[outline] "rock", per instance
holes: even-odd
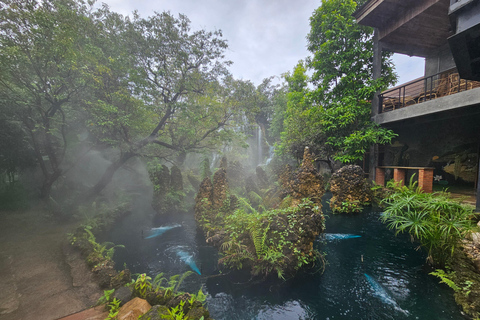
[[[132,287],[131,286],[129,287],[121,287],[115,290],[114,294],[114,298],[115,298],[121,301],[121,305],[123,305],[127,303],[127,302],[131,300],[133,291]]]
[[[212,201],[213,205],[213,209],[218,209],[222,207],[224,203],[227,198],[227,194],[229,189],[228,184],[226,172],[225,168],[219,168],[215,173],[213,177],[213,197]]]
[[[121,307],[117,316],[117,320],[137,320],[139,316],[140,316],[148,312],[152,308],[150,304],[145,300],[138,297],[131,300]]]
[[[317,204],[321,205],[321,199],[325,191],[324,183],[323,178],[317,171],[314,166],[314,157],[310,152],[307,146],[304,151],[304,155],[301,167],[297,170],[293,176],[293,183],[291,184],[292,194],[293,198],[300,202],[304,198],[308,198]]]
[[[195,220],[199,221],[212,210],[213,204],[213,185],[211,181],[210,177],[206,177],[200,185],[199,190],[195,198],[195,205],[194,209],[195,213]]]
[[[162,317],[162,315],[167,316],[169,315],[168,309],[169,308],[164,305],[154,305],[149,311],[139,318],[139,319],[144,320],[161,320],[166,319]]]
[[[93,269],[94,274],[97,281],[101,289],[110,289],[111,287],[111,279],[115,277],[117,273],[113,266],[107,266],[109,265],[105,266],[98,266]]]
[[[330,190],[332,193],[332,197],[330,201],[330,207],[335,212],[359,212],[364,204],[370,202],[372,198],[371,186],[365,177],[364,171],[358,165],[349,165],[343,167],[333,174],[330,180]]]
[[[480,248],[480,233],[476,232],[471,234],[472,240],[475,247]]]
[[[131,273],[129,269],[126,269],[119,272],[115,276],[111,278],[110,285],[113,288],[120,288],[124,286],[126,284],[131,282]]]
[[[221,231],[206,239],[206,243],[215,247],[220,247],[220,246],[223,242],[224,239],[226,235],[225,231],[221,230],[223,231]]]

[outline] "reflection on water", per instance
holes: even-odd
[[[195,273],[185,280],[186,290],[198,291],[201,286],[208,294],[208,308],[213,318],[218,320],[253,319],[451,319],[463,319],[449,288],[438,283],[437,279],[423,270],[425,255],[416,249],[416,245],[409,242],[408,237],[396,236],[378,221],[379,213],[367,211],[356,215],[330,215],[326,220],[327,232],[341,239],[320,239],[315,244],[321,252],[325,252],[328,263],[324,274],[307,272],[286,283],[274,282],[251,283],[245,275],[228,276],[219,273],[216,266],[218,255],[215,249],[206,245],[204,239],[196,228],[193,213],[164,215],[153,218],[146,214],[140,221],[136,215],[126,220],[108,236],[108,240],[125,245],[127,250],[118,250],[115,257],[117,264],[122,267],[124,263],[136,273],[146,272],[153,276],[162,271],[172,276],[192,269],[192,261],[201,275]],[[151,239],[143,239],[141,233],[154,227],[171,226],[182,225]],[[360,236],[342,239],[341,234]],[[179,250],[185,252],[183,260],[179,254]]]

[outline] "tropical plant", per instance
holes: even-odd
[[[411,236],[412,240],[418,240],[421,246],[427,250],[428,256],[427,261],[433,265],[443,266],[449,259],[452,255],[460,240],[464,238],[474,228],[474,224],[471,218],[473,217],[473,209],[461,204],[457,201],[450,198],[449,194],[445,192],[431,193],[424,193],[413,181],[413,176],[408,186],[401,186],[393,182],[388,184],[388,187],[393,188],[393,192],[381,202],[387,207],[381,216],[381,220],[387,224],[388,228],[396,230],[396,234],[406,232]]]
[[[241,269],[247,263],[252,264],[253,275],[267,275],[273,272],[280,278],[284,278],[285,270],[289,264],[295,263],[295,271],[315,261],[318,255],[312,247],[312,252],[305,253],[298,249],[295,238],[304,232],[303,223],[299,214],[302,210],[311,210],[318,213],[319,208],[313,204],[310,200],[306,199],[296,206],[283,209],[275,209],[258,211],[250,205],[246,199],[239,197],[239,209],[224,218],[224,227],[229,237],[222,244],[220,249],[223,255],[219,262],[230,268]],[[289,255],[293,256],[294,261],[290,261]],[[270,227],[276,225],[275,230]]]
[[[121,301],[116,298],[112,298],[114,299],[108,304],[109,313],[106,319],[107,320],[112,320],[117,319],[117,316],[119,312]]]
[[[139,275],[135,282],[134,287],[134,288],[138,295],[142,298],[146,298],[147,292],[151,290],[152,289],[152,285],[150,281],[153,279],[144,273]]]
[[[110,289],[112,290],[104,290],[104,294],[98,299],[97,304],[97,305],[106,304],[110,303],[110,302],[115,291],[115,289]]]

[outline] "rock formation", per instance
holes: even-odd
[[[300,168],[294,173],[293,178],[293,183],[291,183],[292,195],[295,200],[299,201],[305,198],[308,198],[317,204],[321,204],[321,199],[325,191],[323,178],[314,167],[314,157],[310,152],[308,147],[305,147],[304,154],[302,164]]]
[[[355,212],[359,212],[364,204],[370,202],[372,197],[371,185],[365,177],[364,171],[358,165],[349,165],[343,167],[333,174],[330,180],[330,190],[332,193],[332,197],[330,201],[330,207],[335,212],[344,212],[348,213]]]

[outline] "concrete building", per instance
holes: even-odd
[[[370,0],[353,13],[359,24],[375,27],[375,38],[374,77],[380,77],[381,54],[383,50],[425,58],[424,77],[400,85],[378,94],[372,104],[372,120],[382,126],[391,129],[399,135],[392,145],[382,147],[376,146],[370,154],[370,172],[372,178],[382,179],[382,173],[388,175],[392,173],[382,171],[389,167],[404,168],[400,170],[390,168],[397,174],[406,174],[404,180],[416,172],[423,179],[420,168],[434,174],[434,189],[447,186],[451,192],[465,192],[471,195],[476,195],[476,208],[480,210],[479,174],[480,134],[480,81],[480,39],[480,0]]]

